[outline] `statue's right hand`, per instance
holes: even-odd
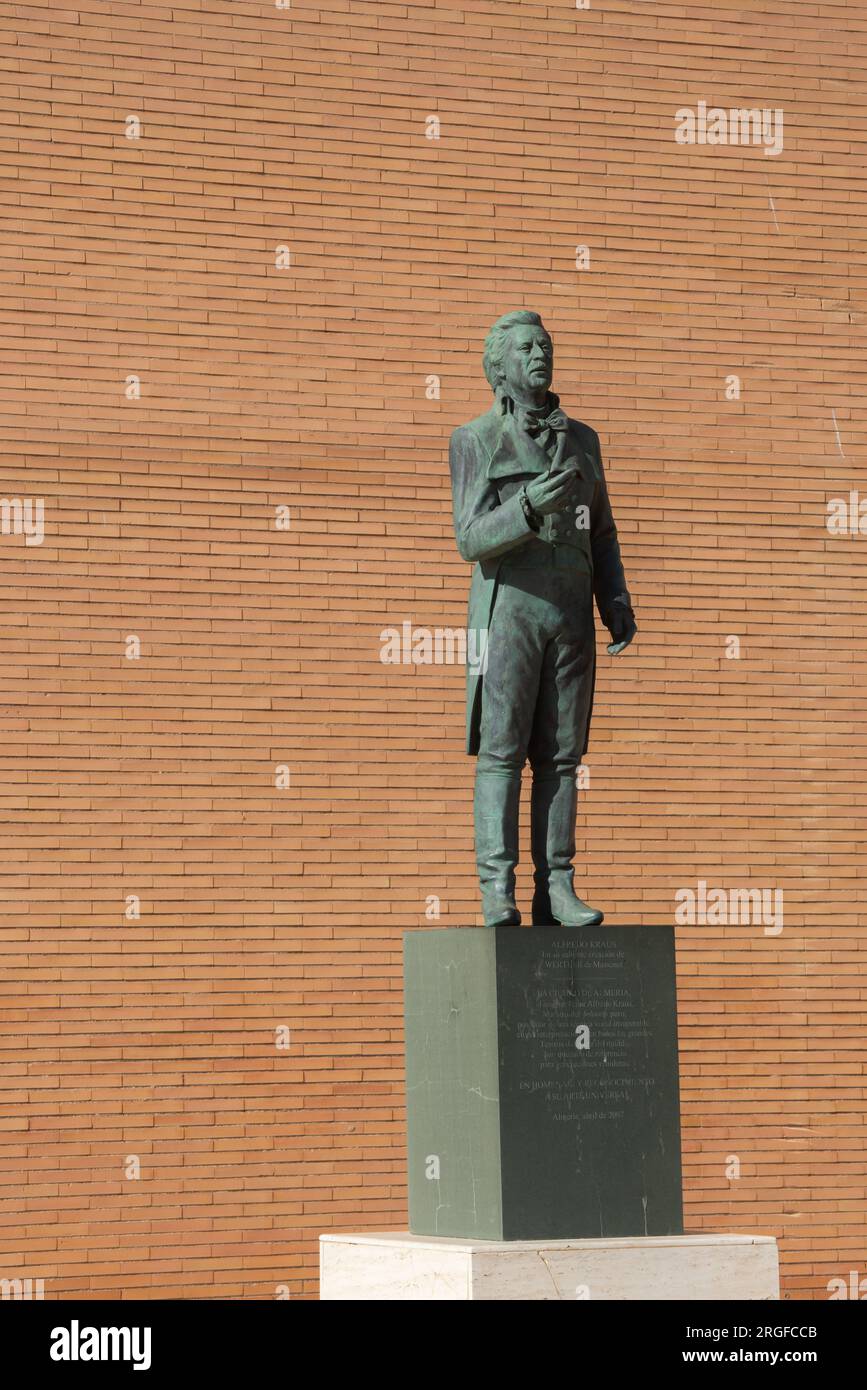
[[[535,479],[526,486],[527,497],[534,511],[543,516],[563,510],[567,504],[577,482],[577,473],[572,469],[554,473],[550,472]]]

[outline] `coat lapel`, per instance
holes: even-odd
[[[547,473],[551,463],[545,453],[525,431],[519,431],[511,414],[501,416],[502,424],[487,469],[487,478],[492,479],[519,476],[532,476]]]
[[[547,472],[551,465],[547,455],[526,432],[518,429],[511,412],[502,413],[498,403],[492,408],[478,423],[478,433],[488,458],[486,477],[492,479],[520,476],[536,476]],[[570,420],[567,434],[562,467],[576,467],[581,477],[587,481],[599,482],[600,476],[592,451],[587,447],[585,428],[578,422]]]

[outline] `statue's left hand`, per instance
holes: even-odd
[[[613,603],[609,619],[607,623],[612,640],[606,649],[610,655],[618,655],[631,643],[637,632],[635,617],[627,596],[618,596]]]

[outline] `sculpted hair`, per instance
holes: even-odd
[[[485,341],[483,356],[483,368],[487,379],[495,395],[500,385],[503,377],[502,359],[508,332],[513,327],[519,325],[530,325],[544,327],[540,315],[534,311],[524,310],[510,311],[499,318],[490,329]]]

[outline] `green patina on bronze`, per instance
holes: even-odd
[[[470,590],[468,630],[486,634],[483,663],[467,668],[467,751],[477,756],[474,808],[476,853],[486,925],[517,925],[521,920],[514,900],[521,771],[528,758],[532,767],[531,838],[535,872],[534,924],[595,925],[603,915],[577,898],[572,887],[577,794],[575,773],[587,747],[595,683],[594,598],[613,639],[608,651],[616,655],[631,642],[636,630],[605,479],[598,436],[587,424],[567,418],[553,392],[553,344],[537,313],[520,310],[503,316],[491,329],[485,344],[484,369],[496,397],[491,411],[454,431],[449,446],[455,532],[460,555],[475,564]]]

